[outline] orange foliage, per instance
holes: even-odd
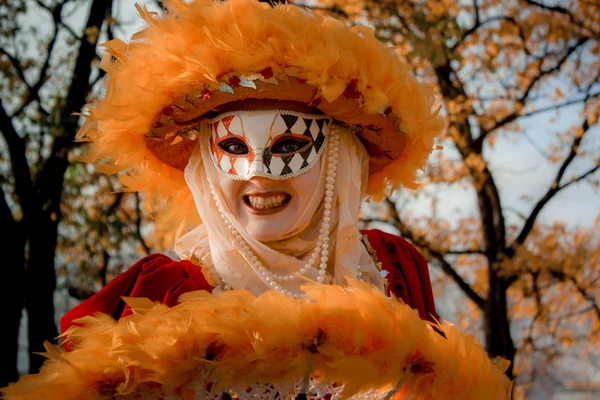
[[[448,280],[456,283],[468,302],[455,317],[460,325],[471,330],[483,326],[489,351],[502,354],[510,359],[516,350],[514,373],[519,375],[516,398],[525,397],[530,379],[553,375],[560,379],[560,359],[598,353],[600,333],[600,222],[572,227],[559,214],[543,224],[539,217],[557,194],[588,183],[597,191],[599,186],[600,149],[598,143],[600,108],[600,4],[584,0],[557,3],[539,0],[399,1],[319,1],[324,7],[337,6],[333,11],[351,20],[372,24],[379,36],[398,49],[400,55],[411,63],[422,81],[437,83],[437,92],[443,97],[448,129],[439,141],[445,149],[430,158],[430,165],[421,180],[422,188],[410,194],[403,191],[388,199],[383,210],[375,207],[365,215],[367,221],[384,222],[415,243],[433,265],[438,265]],[[539,178],[548,185],[537,192],[525,186],[517,194],[504,191],[503,175],[495,166],[490,155],[501,144],[517,154],[522,146],[531,146],[544,157],[553,175]],[[538,121],[544,121],[553,117],[549,131],[532,138]],[[456,196],[472,207],[453,209],[444,203],[456,204]],[[429,213],[422,210],[427,203],[434,205]],[[517,209],[506,205],[525,204]]]

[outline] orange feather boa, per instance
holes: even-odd
[[[472,336],[465,335],[452,325],[444,322],[434,327],[444,332],[446,339],[420,318],[417,312],[364,283],[353,282],[351,287],[319,285],[306,288],[308,296],[298,301],[271,290],[257,298],[245,291],[233,291],[214,296],[202,291],[183,294],[180,304],[171,308],[142,299],[126,299],[136,313],[117,322],[108,316],[100,314],[78,320],[83,326],[70,328],[64,336],[72,351],[66,352],[48,345],[47,361],[39,374],[27,376],[3,390],[7,399],[103,399],[116,397],[139,398],[151,388],[159,388],[162,395],[177,398],[198,398],[189,382],[197,381],[201,369],[212,383],[213,390],[225,391],[262,382],[276,383],[297,381],[309,373],[318,380],[343,384],[343,398],[370,390],[391,392],[388,398],[439,399],[510,399],[511,381],[503,374],[508,364],[505,360],[490,360]]]

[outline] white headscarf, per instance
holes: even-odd
[[[232,233],[227,227],[215,202],[215,198],[226,217],[266,268],[277,274],[295,274],[307,263],[317,240],[322,216],[327,157],[325,152],[320,159],[321,170],[318,185],[307,206],[290,231],[282,240],[262,243],[248,235],[238,223],[224,200],[220,185],[221,179],[229,179],[219,174],[210,158],[207,139],[208,129],[203,125],[197,146],[185,170],[185,179],[191,190],[202,224],[178,239],[174,249],[177,255],[183,259],[197,258],[215,279],[226,283],[235,289],[246,289],[257,296],[271,288],[250,260],[244,258],[244,252],[239,251]],[[383,278],[361,241],[358,226],[358,216],[361,203],[365,193],[368,174],[368,155],[356,136],[338,126],[339,138],[338,166],[334,193],[329,243],[331,247],[328,272],[333,275],[333,284],[345,285],[348,277],[355,278],[360,270],[362,278],[384,291]],[[312,268],[300,279],[280,283],[283,288],[295,292],[300,292],[300,285],[317,281],[318,267]],[[211,192],[212,185],[215,196]]]

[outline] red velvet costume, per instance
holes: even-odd
[[[116,320],[131,313],[129,308],[120,297],[142,297],[171,306],[176,304],[180,295],[187,292],[198,290],[205,290],[210,292],[212,288],[205,278],[200,268],[188,261],[174,261],[162,254],[153,254],[142,259],[110,282],[103,289],[65,314],[60,322],[61,332],[66,331],[76,319],[99,312],[112,315]],[[383,270],[387,271],[388,294],[393,294],[418,311],[421,318],[432,321],[437,318],[427,263],[421,254],[409,243],[400,237],[377,230],[364,230],[363,233],[372,247]]]

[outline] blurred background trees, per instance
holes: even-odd
[[[435,277],[438,303],[442,317],[480,335],[490,354],[510,358],[521,394],[534,394],[536,383],[551,384],[584,376],[594,370],[600,332],[599,166],[600,162],[600,8],[596,2],[581,0],[465,0],[407,1],[326,0],[295,2],[354,24],[367,24],[413,66],[418,78],[437,87],[449,127],[440,141],[444,149],[433,154],[418,191],[400,190],[382,203],[364,207],[364,225],[395,231],[415,243],[429,260]],[[9,356],[0,358],[0,383],[16,380],[18,338],[22,309],[26,309],[29,353],[43,350],[42,343],[57,336],[55,321],[74,301],[88,297],[139,257],[161,248],[159,238],[152,236],[152,224],[137,195],[124,192],[116,177],[96,174],[93,166],[74,161],[82,149],[73,141],[79,120],[77,116],[88,98],[102,94],[102,73],[98,67],[103,51],[97,44],[116,36],[127,39],[133,32],[133,0],[0,0],[0,297],[6,313],[1,339]],[[34,354],[28,362],[34,372],[43,360]],[[154,1],[147,6],[160,12],[161,2]],[[586,365],[572,362],[587,357]]]
[[[519,375],[521,388],[540,376],[557,376],[565,356],[594,357],[600,332],[600,252],[598,191],[600,159],[598,117],[600,113],[600,3],[585,1],[478,0],[470,1],[322,1],[323,10],[352,21],[372,24],[376,35],[396,48],[423,81],[434,83],[443,99],[448,128],[440,142],[445,150],[434,155],[424,176],[422,189],[413,192],[399,191],[382,205],[374,206],[365,222],[368,226],[387,225],[417,245],[432,265],[442,270],[441,281],[457,286],[465,301],[458,309],[458,319],[473,331],[473,323],[480,323],[488,353],[514,361],[510,373]],[[566,210],[551,206],[556,198],[576,187]],[[572,219],[574,210],[587,218],[580,223]]]
[[[96,90],[102,75],[99,69],[98,41],[110,38],[118,24],[112,16],[113,0],[80,1],[76,0],[24,0],[0,2],[0,129],[3,139],[0,143],[0,300],[3,306],[5,323],[0,335],[4,348],[0,363],[0,383],[17,379],[17,351],[22,309],[26,310],[30,371],[36,371],[44,360],[33,352],[44,351],[43,342],[57,337],[55,310],[58,276],[61,290],[77,298],[88,297],[109,280],[112,273],[119,273],[123,264],[118,260],[128,252],[141,254],[150,251],[141,238],[141,216],[138,197],[117,192],[120,188],[114,178],[93,176],[94,167],[70,161],[81,151],[73,140],[78,129],[79,117],[73,113],[80,112],[92,91]]]

